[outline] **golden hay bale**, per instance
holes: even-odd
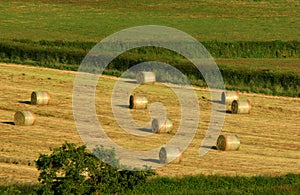
[[[174,146],[170,146],[168,147],[163,147],[160,149],[159,156],[160,163],[164,164],[167,163],[180,163],[182,160],[182,153],[179,148],[179,147]]]
[[[34,124],[36,120],[36,118],[34,114],[29,111],[17,111],[14,116],[14,124],[16,125],[23,126],[27,126],[34,125]]]
[[[48,92],[46,91],[33,91],[31,95],[31,104],[36,105],[45,105],[49,104],[50,98],[50,96]]]
[[[227,151],[231,151],[238,150],[240,146],[240,141],[237,135],[220,135],[217,140],[217,149],[220,150]]]
[[[239,99],[239,95],[238,91],[224,91],[226,92],[222,92],[221,99],[221,101],[222,103],[227,105],[227,109],[229,110],[231,109],[231,105],[234,100],[238,100]]]
[[[136,79],[137,83],[141,84],[150,83],[154,83],[156,80],[156,76],[154,72],[150,72],[144,71],[143,72],[139,72],[136,76]]]
[[[231,107],[232,113],[237,114],[249,114],[251,109],[251,105],[249,100],[234,100],[232,103]]]
[[[135,95],[131,95],[129,99],[129,108],[132,109],[146,109],[147,107],[148,101],[146,96],[145,95],[137,94]]]
[[[173,125],[172,121],[170,119],[166,118],[162,118],[160,119],[153,119],[152,122],[152,131],[155,133],[168,133],[172,131]]]

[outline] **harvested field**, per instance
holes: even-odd
[[[49,147],[57,147],[66,141],[83,144],[75,127],[72,109],[72,97],[73,83],[76,73],[72,72],[0,63],[0,79],[1,83],[0,94],[0,183],[15,182],[37,182],[38,172],[32,162],[37,159],[40,153],[49,153]],[[240,98],[251,100],[251,111],[250,115],[227,114],[222,132],[226,134],[238,134],[241,144],[239,150],[226,152],[210,149],[207,155],[199,157],[199,148],[209,123],[211,103],[207,89],[195,88],[199,98],[200,112],[200,119],[198,131],[188,149],[184,152],[181,164],[170,164],[156,170],[160,175],[179,176],[199,174],[242,175],[250,176],[255,175],[277,175],[289,173],[300,173],[300,98],[277,97],[254,94],[240,93]],[[149,137],[140,137],[128,134],[120,128],[114,118],[111,108],[111,93],[117,78],[102,76],[96,91],[96,110],[99,121],[110,138],[123,147],[139,150],[143,150],[160,146],[170,139],[175,134],[154,134]],[[149,102],[160,102],[165,106],[168,117],[172,119],[174,129],[178,128],[180,121],[179,103],[174,93],[168,88],[162,84],[157,83],[153,85],[144,85],[136,88],[135,92],[147,93]],[[14,113],[18,110],[30,110],[38,117],[34,126],[16,126],[12,124]],[[31,91],[40,90],[51,92],[51,105],[30,105],[30,99]],[[129,110],[136,122],[142,124],[150,121],[149,110]]]

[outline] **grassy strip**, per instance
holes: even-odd
[[[288,175],[275,177],[260,176],[252,177],[244,177],[236,176],[238,177],[215,176],[205,176],[201,175],[197,176],[191,176],[180,178],[175,178],[161,177],[155,178],[147,182],[144,186],[138,186],[132,191],[127,194],[168,194],[213,194],[255,194],[259,193],[268,194],[296,194],[300,192],[300,175],[292,174]]]
[[[194,176],[189,176],[181,178],[157,177],[150,179],[144,185],[136,186],[133,190],[129,190],[124,194],[195,194],[259,194],[298,194],[300,191],[300,174],[286,174],[288,175],[274,177],[264,176],[243,177],[241,176],[232,177],[228,176],[217,176],[219,175],[207,176],[202,175]],[[23,194],[33,194],[37,185],[33,184],[16,184],[10,185],[0,186],[0,193],[3,194],[5,193],[10,194],[20,192]]]

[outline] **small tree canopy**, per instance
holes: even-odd
[[[84,145],[78,147],[73,143],[64,143],[60,148],[49,148],[53,152],[49,155],[41,154],[36,162],[36,166],[40,173],[38,180],[41,184],[37,189],[38,194],[89,194],[99,192],[111,193],[122,192],[128,188],[132,189],[135,185],[144,183],[147,177],[155,174],[154,170],[146,169],[137,171],[121,170],[122,167],[119,163],[119,159],[116,158],[115,151],[112,149],[105,149],[101,146],[99,146],[93,150],[93,153],[88,152]]]

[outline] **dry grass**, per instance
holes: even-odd
[[[1,83],[0,94],[0,183],[11,182],[36,182],[38,173],[34,166],[27,164],[38,158],[39,153],[49,153],[49,147],[56,147],[67,141],[81,144],[82,142],[75,127],[72,110],[72,99],[73,81],[75,76],[75,72],[61,71],[49,69],[7,64],[0,64],[0,79]],[[188,148],[183,154],[182,164],[173,164],[167,165],[157,170],[160,175],[177,176],[200,174],[245,175],[276,175],[288,173],[300,173],[300,133],[299,129],[300,103],[300,98],[290,98],[241,93],[240,98],[250,100],[252,105],[251,115],[235,115],[227,114],[222,134],[231,133],[238,135],[241,142],[239,151],[224,152],[211,149],[207,155],[199,157],[199,147],[209,123],[211,102],[209,100],[210,96],[207,90],[197,88],[201,112],[201,118],[196,136]],[[113,116],[110,105],[112,89],[117,79],[112,77],[102,77],[96,92],[96,105],[98,118],[109,137],[121,146],[138,150],[143,150],[159,146],[171,139],[174,134],[155,134],[145,137],[140,137],[128,134],[119,127]],[[174,129],[178,128],[180,121],[179,103],[173,91],[161,84],[145,85],[136,88],[135,92],[147,93],[149,102],[161,102],[167,109],[167,116],[173,120]],[[30,110],[38,117],[35,126],[24,127],[12,125],[15,110]],[[46,90],[51,94],[51,104],[46,106],[29,105],[31,91]],[[140,125],[150,121],[149,110],[130,110],[133,117]]]

